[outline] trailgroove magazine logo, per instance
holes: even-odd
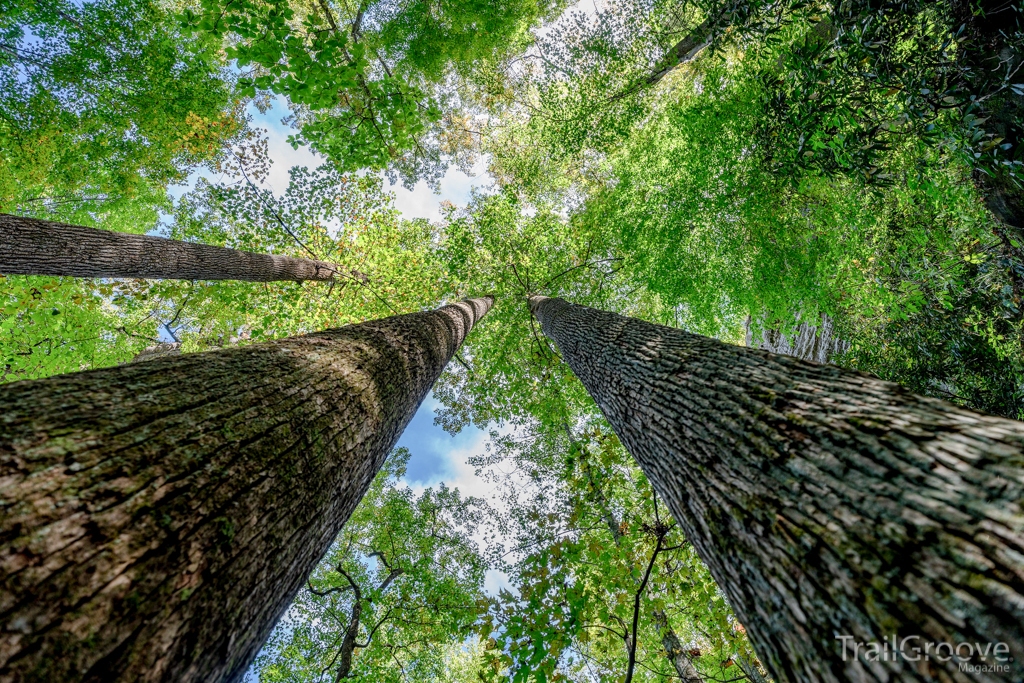
[[[842,645],[842,661],[859,658],[869,661],[905,661],[910,662],[933,661],[944,663],[955,661],[963,672],[981,672],[1008,673],[1013,659],[1009,654],[1009,645],[1003,642],[992,643],[964,642],[954,644],[945,642],[937,643],[927,641],[916,635],[908,636],[900,640],[894,635],[882,641],[856,641],[854,636],[845,635],[835,637]]]

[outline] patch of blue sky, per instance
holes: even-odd
[[[452,454],[456,452],[462,454],[480,447],[482,438],[486,438],[486,433],[472,426],[453,436],[444,431],[441,427],[434,424],[435,413],[440,404],[431,394],[424,401],[401,437],[397,446],[408,448],[411,454],[404,479],[407,484],[414,487],[431,487],[443,482],[447,483],[459,477],[459,463],[453,462]]]

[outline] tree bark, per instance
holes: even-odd
[[[669,659],[683,683],[704,683],[704,679],[691,661],[680,640],[668,622],[667,614],[662,610],[653,610],[653,618],[662,635],[662,643]]]
[[[645,85],[654,85],[661,81],[666,75],[679,66],[689,62],[698,56],[703,49],[709,45],[714,33],[718,27],[719,16],[714,19],[708,18],[691,32],[674,45],[663,57],[648,76],[644,80]]]
[[[814,326],[801,322],[790,334],[782,334],[778,328],[764,327],[755,339],[751,322],[749,316],[745,322],[746,346],[819,363],[830,363],[835,356],[844,353],[850,349],[851,344],[835,336],[833,322],[829,316],[822,315],[819,324]]]
[[[769,683],[762,674],[757,664],[746,657],[741,656],[736,658],[736,663],[743,672],[747,679],[752,683]]]
[[[206,280],[280,281],[332,280],[339,268],[327,262],[278,255],[258,254],[220,247],[148,236],[116,232],[4,214],[0,214],[0,273],[5,274],[119,278]]]
[[[135,356],[129,363],[134,363],[145,362],[169,356],[180,355],[181,351],[179,342],[159,342],[144,349]]]
[[[779,681],[1020,681],[1024,666],[1024,423],[977,414],[866,375],[727,344],[674,329],[542,297],[532,297],[531,309],[663,499],[727,596],[769,672]],[[969,663],[1005,666],[1007,671],[961,671],[955,658],[945,661],[948,645],[1004,642],[1012,661],[999,662],[991,649],[986,661],[976,655]],[[928,661],[911,662],[895,655],[883,661],[877,651],[851,643],[890,643],[912,636],[904,651],[913,658],[912,646],[929,647]]]
[[[346,679],[350,673],[357,640],[362,611],[362,593],[358,585],[346,572],[345,577],[353,590],[353,603],[349,621],[340,650],[340,663],[335,678],[336,683]]]
[[[238,681],[283,612],[353,510],[428,391],[476,321],[491,308],[491,297],[450,305],[434,311],[393,317],[268,343],[163,359],[0,386],[0,681],[184,681]]]

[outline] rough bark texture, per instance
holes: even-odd
[[[493,303],[487,298],[264,344],[169,358],[0,386],[0,681],[168,681],[238,681],[273,626],[353,510],[413,414],[469,330]]]
[[[90,228],[54,222],[0,214],[0,274],[14,274],[114,278],[125,277],[155,279],[271,281],[332,280],[338,267],[325,262],[277,255],[257,254],[220,247]]]
[[[977,414],[865,375],[745,348],[553,299],[531,298],[533,312],[665,501],[726,594],[769,672],[779,681],[1021,681],[1024,671],[1024,423]],[[961,671],[955,658],[942,663],[931,645],[929,660],[912,663],[898,657],[873,662],[866,646],[843,659],[840,635],[865,643],[918,636],[920,649],[931,643],[1005,643],[1013,660],[1005,672]]]

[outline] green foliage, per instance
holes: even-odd
[[[260,90],[287,96],[296,113],[300,134],[291,137],[292,145],[307,144],[346,171],[422,164],[430,155],[424,148],[428,135],[442,119],[442,98],[438,91],[450,77],[465,76],[479,64],[500,59],[523,49],[531,40],[529,29],[560,6],[558,2],[527,0],[505,3],[472,1],[433,3],[419,0],[397,3],[333,3],[323,0],[313,4],[294,0],[203,0],[198,12],[188,8],[183,15],[183,25],[200,33],[227,40],[227,55],[248,72],[239,82],[243,93],[253,97]]]
[[[148,344],[170,336],[187,352],[261,341],[434,306],[460,297],[494,294],[497,303],[437,384],[438,422],[453,433],[472,423],[494,429],[488,451],[471,462],[502,478],[500,513],[445,487],[416,494],[398,484],[408,453],[394,455],[258,660],[261,681],[377,680],[621,680],[636,644],[636,680],[663,680],[673,674],[665,643],[670,630],[709,680],[737,679],[736,659],[755,660],[743,630],[704,566],[525,307],[529,294],[551,295],[739,342],[745,322],[782,330],[827,313],[851,349],[835,361],[977,409],[1024,419],[1024,235],[990,215],[993,196],[1017,198],[1021,37],[1014,3],[1002,29],[964,3],[679,2],[639,0],[605,6],[595,16],[571,15],[536,40],[529,30],[564,6],[561,1],[340,3],[327,0],[206,0],[187,4],[172,23],[163,7],[140,0],[100,0],[88,4],[18,3],[0,13],[0,207],[136,232],[152,227],[168,186],[204,162],[243,177],[234,185],[202,181],[174,207],[171,237],[262,252],[314,257],[338,265],[335,283],[102,282],[20,277],[0,278],[0,354],[4,382],[124,362]],[[431,179],[475,145],[472,116],[482,112],[489,121],[483,140],[498,188],[446,213],[439,224],[401,219],[375,170]],[[260,98],[270,93],[287,97],[298,132],[291,140],[325,154],[330,166],[291,169],[291,184],[281,196],[255,186],[250,147],[228,153],[226,143],[252,142],[235,97]],[[472,540],[484,523],[504,534],[508,546],[487,556]],[[481,588],[487,566],[506,572],[512,588],[485,599]],[[240,67],[237,93],[221,59]]]
[[[397,485],[410,455],[405,449],[394,452],[339,536],[263,649],[255,665],[262,683],[335,681],[346,635],[351,629],[356,638],[355,656],[346,680],[374,682],[431,681],[470,683],[479,665],[479,649],[469,637],[481,603],[485,563],[471,537],[482,520],[483,503],[444,486],[415,494],[411,489]]]
[[[210,40],[185,38],[163,8],[149,0],[99,0],[83,4],[59,1],[49,2],[6,3],[0,11],[0,210],[62,218],[70,222],[140,232],[154,227],[158,211],[169,207],[164,194],[167,184],[183,181],[192,168],[219,155],[222,143],[238,134],[245,126],[232,99],[232,89]]]
[[[736,655],[754,658],[743,632],[707,570],[654,497],[649,484],[602,420],[592,417],[582,432],[550,426],[548,431],[525,438],[504,437],[490,456],[474,459],[479,467],[501,463],[502,469],[528,470],[525,484],[505,488],[504,501],[511,513],[505,519],[504,537],[516,545],[503,557],[503,569],[515,579],[516,594],[507,590],[491,601],[490,613],[481,623],[481,634],[493,638],[486,653],[490,662],[490,679],[507,678],[512,681],[621,680],[627,668],[629,642],[637,638],[637,666],[633,680],[662,680],[676,675],[665,649],[664,628],[671,628],[699,670],[717,680],[725,680]]]
[[[171,236],[216,245],[323,260],[337,265],[336,283],[262,283],[220,282],[195,285],[165,284],[180,293],[164,295],[180,301],[191,292],[179,323],[184,328],[182,340],[196,348],[218,346],[231,337],[262,341],[432,307],[444,293],[431,226],[423,221],[402,221],[393,207],[393,196],[384,191],[380,177],[341,174],[328,165],[317,169],[292,168],[290,185],[281,198],[247,183],[229,187],[202,182],[180,202]]]
[[[128,361],[146,345],[149,337],[154,336],[156,324],[137,303],[145,299],[145,283],[134,281],[108,283],[77,279],[0,275],[0,382],[39,378],[57,374],[113,365]]]
[[[772,139],[779,171],[790,172],[789,167],[863,176],[864,181],[888,183],[892,179],[888,150],[909,137],[947,147],[986,173],[1018,175],[1020,166],[1017,130],[1007,130],[1003,109],[1017,107],[1012,93],[1020,90],[1012,58],[1024,48],[1024,31],[1020,25],[1020,7],[1009,2],[997,20],[998,46],[992,43],[991,21],[980,8],[972,18],[962,3],[905,2],[898,3],[849,3],[829,14],[824,12],[799,17],[767,50],[778,66],[763,73],[770,103],[761,125]]]
[[[830,19],[796,6],[778,22],[760,24],[754,11],[744,17],[736,44],[721,40],[694,62],[629,95],[643,106],[629,114],[622,98],[608,97],[619,85],[572,89],[575,113],[559,115],[550,98],[577,80],[556,75],[553,67],[521,97],[548,105],[508,112],[509,127],[496,129],[492,139],[495,172],[503,186],[523,197],[567,203],[572,222],[586,232],[601,234],[609,254],[622,259],[620,279],[651,297],[650,319],[739,342],[745,319],[781,328],[828,313],[854,348],[841,362],[978,409],[1016,417],[1024,406],[1024,377],[1020,369],[1022,249],[1022,237],[991,219],[973,177],[981,163],[972,150],[994,135],[981,130],[980,102],[960,109],[928,92],[902,99],[867,72],[876,67],[890,78],[953,79],[959,97],[982,96],[1005,86],[975,78],[977,31],[942,47],[944,10],[915,5],[882,29],[851,15]],[[613,76],[606,65],[629,56],[646,28],[634,19],[633,32],[590,27],[581,21],[557,40],[588,56],[570,55],[581,80],[628,78],[629,69]],[[870,29],[877,44],[862,45],[851,38],[857,20],[862,34]],[[878,32],[907,43],[896,51]],[[612,109],[620,115],[607,125],[600,117]],[[545,173],[562,176],[546,184],[537,179]],[[918,44],[949,55],[916,52]],[[743,44],[743,36],[761,36],[764,41]],[[886,4],[878,12],[899,12]]]

